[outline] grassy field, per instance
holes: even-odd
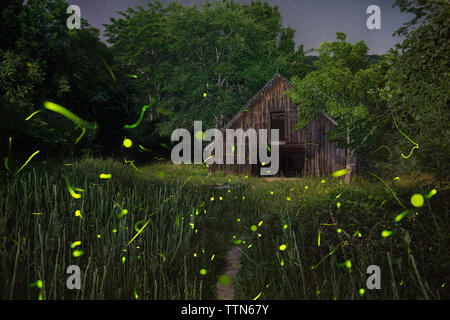
[[[450,273],[448,192],[431,180],[405,177],[383,179],[390,189],[379,179],[358,177],[347,187],[341,179],[323,178],[308,178],[293,180],[273,180],[215,174],[208,176],[207,168],[200,166],[179,166],[163,163],[135,168],[128,164],[107,160],[88,158],[65,165],[52,163],[30,165],[15,178],[3,179],[0,188],[0,299],[216,299],[216,282],[223,269],[227,252],[233,245],[240,248],[242,256],[236,283],[236,299],[379,299],[450,299],[448,285]],[[377,264],[381,269],[381,290],[366,289],[366,268]],[[66,268],[71,265],[79,265],[82,273],[81,290],[68,290]],[[423,206],[414,208],[410,200],[412,195],[418,193],[425,195],[435,188],[438,194],[426,199]],[[393,220],[408,209],[412,209],[398,223]],[[112,174],[111,179],[100,179],[100,174]],[[393,232],[388,238],[381,235],[384,230]],[[75,199],[68,190],[67,180],[74,191]],[[226,182],[231,188],[215,188]]]

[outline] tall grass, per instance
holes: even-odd
[[[0,299],[106,299],[215,299],[216,280],[223,270],[227,250],[238,245],[242,254],[236,286],[236,299],[264,299],[449,299],[449,215],[446,191],[438,190],[438,194],[397,223],[393,219],[404,210],[389,190],[377,179],[357,178],[349,187],[340,180],[320,178],[276,181],[216,174],[208,177],[206,168],[197,166],[176,166],[165,164],[134,169],[128,165],[112,161],[88,158],[68,165],[50,163],[30,166],[14,179],[4,180],[0,187]],[[388,182],[406,208],[411,208],[410,197],[415,193],[425,194],[434,186],[402,179]],[[68,290],[66,268],[71,265],[78,265],[82,273],[81,290]],[[366,285],[368,265],[378,265],[381,269],[381,290],[368,290]],[[82,197],[75,200],[67,190],[64,176],[68,177],[71,184]],[[216,189],[215,184],[230,183],[230,189]],[[75,249],[85,251],[81,258],[72,256]],[[383,230],[393,231],[392,236],[385,238],[380,235]],[[110,180],[99,179],[101,173],[113,174]],[[128,245],[137,232],[148,221],[146,228]],[[42,288],[29,286],[38,280],[42,280]],[[69,247],[77,240],[82,244],[74,248]],[[207,275],[200,275],[199,269],[207,269]],[[280,250],[281,244],[288,246],[285,251]],[[83,217],[74,215],[78,209]]]
[[[449,244],[449,215],[445,192],[427,201],[423,207],[417,209],[396,224],[393,219],[404,210],[384,185],[360,179],[348,187],[332,180],[321,183],[321,179],[304,179],[298,182],[271,184],[250,189],[244,202],[239,203],[235,210],[246,213],[240,229],[242,235],[252,246],[242,246],[243,258],[238,280],[239,290],[238,298],[247,299],[255,297],[262,291],[260,299],[434,299],[449,298],[448,286],[450,265]],[[416,186],[396,187],[396,194],[406,207],[411,208],[410,197],[417,192],[425,194],[431,186],[421,189]],[[370,275],[365,272],[370,265],[378,265],[381,269],[381,290],[367,290],[366,281]],[[251,232],[250,226],[264,220],[257,232]],[[393,236],[386,238],[380,236],[383,230],[393,231]],[[278,248],[283,244],[288,246],[284,252]],[[365,289],[361,296],[360,289]],[[320,231],[320,247],[318,239]]]
[[[139,173],[128,166],[116,162],[87,159],[68,166],[51,163],[31,167],[21,175],[3,183],[0,189],[0,257],[0,297],[12,299],[37,299],[40,293],[43,299],[132,299],[137,298],[156,299],[200,299],[214,296],[214,271],[220,267],[222,251],[216,246],[221,243],[213,238],[217,233],[214,212],[209,210],[209,186],[192,187],[178,183],[161,185],[139,178]],[[71,265],[79,265],[82,275],[81,290],[70,290],[66,288],[67,268]],[[86,191],[75,191],[83,196],[75,200],[68,192],[63,175],[68,177],[72,186]],[[151,221],[134,241],[127,245],[146,221]],[[113,174],[111,180],[98,179],[101,173]],[[85,251],[83,256],[75,258],[72,254],[75,249]],[[42,288],[30,287],[37,279],[43,282]],[[205,277],[198,274],[202,267],[210,272]],[[81,245],[71,249],[71,243],[81,240]],[[211,262],[210,258],[215,252],[218,257]],[[123,209],[127,209],[128,213],[120,217]],[[81,217],[74,214],[79,209]]]

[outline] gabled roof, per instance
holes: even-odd
[[[290,85],[292,85],[291,82],[279,73],[276,73],[272,79],[266,83],[262,89],[254,96],[250,99],[244,107],[242,107],[240,111],[226,124],[222,130],[229,128],[233,123],[244,111],[244,110],[248,109],[253,102],[266,91],[266,89],[270,87],[276,79],[280,78],[284,80]]]
[[[292,87],[292,83],[282,75],[281,74],[277,72],[270,81],[269,80],[260,91],[248,101],[246,105],[243,107],[241,109],[222,129],[223,130],[229,128],[240,115],[251,106],[251,104],[267,90],[267,88],[271,87],[271,86],[276,79],[280,78],[285,81]],[[324,113],[324,116],[328,119],[335,125],[337,125],[337,121],[335,120],[330,116]]]

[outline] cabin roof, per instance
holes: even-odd
[[[252,97],[228,123],[224,126],[222,130],[228,129],[239,117],[242,113],[250,107],[256,99],[264,93],[268,88],[272,86],[272,85],[276,79],[280,78],[286,82],[292,87],[292,83],[282,75],[278,72],[272,77],[272,79],[267,82],[257,94]],[[328,119],[334,124],[337,125],[337,121],[332,118],[332,117],[324,113],[324,116]]]

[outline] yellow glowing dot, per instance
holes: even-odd
[[[392,231],[384,230],[383,232],[382,230],[382,234],[381,232],[382,237],[386,238],[391,236],[393,233]]]
[[[115,227],[112,232],[115,233],[117,232],[117,229]]]
[[[326,181],[327,180],[323,179],[321,181],[322,184],[326,183]]]
[[[361,297],[364,296],[365,292],[366,291],[362,288],[360,289],[359,290],[359,294]]]
[[[246,175],[245,178],[246,179],[248,179],[250,177]]]
[[[41,288],[43,287],[43,283],[42,280],[37,280],[37,281],[30,284],[31,289],[32,288],[34,287]]]
[[[286,250],[287,246],[286,244],[282,244],[281,246],[280,244],[279,250],[282,251]]]
[[[214,201],[214,199],[216,198],[212,197],[211,196],[210,201]]]
[[[269,194],[274,195],[274,192],[272,191],[269,192],[271,193]]]
[[[411,198],[411,202],[413,206],[418,207],[422,207],[424,203],[424,197],[420,194],[414,194]]]
[[[288,228],[288,225],[286,223],[283,227],[283,231],[284,230]]]
[[[286,198],[287,201],[291,201],[291,198],[289,197]]]
[[[256,225],[252,225],[251,227],[251,231],[256,232],[257,230],[257,226]]]
[[[201,269],[199,272],[201,276],[202,274],[202,276],[207,274],[207,270],[206,269]]]
[[[207,93],[203,93],[203,97],[207,98],[205,97],[207,97]]]
[[[203,141],[205,136],[204,132],[200,131],[196,131],[194,135],[197,140],[202,141]]]
[[[97,234],[97,238],[100,239],[101,237],[101,235],[99,234]]]
[[[262,223],[263,225],[263,220],[262,220],[258,223],[258,227],[261,227]]]
[[[219,199],[221,201],[224,199],[220,196]]]
[[[74,258],[75,257],[76,258],[82,256],[84,253],[84,251],[80,250],[74,250],[72,254]]]
[[[231,283],[231,279],[228,275],[225,274],[221,275],[218,279],[218,283],[222,285],[229,285]]]
[[[309,189],[309,185],[308,187],[307,185],[303,188],[308,189]]]
[[[340,234],[342,231],[341,227],[340,229],[339,227],[337,230],[337,234],[338,232]]]
[[[126,258],[124,255],[121,260],[122,260],[122,264],[124,264],[126,260]]]
[[[137,291],[134,291],[134,295],[135,299],[139,299],[137,298],[139,297]]]
[[[80,210],[76,210],[75,212],[75,216],[78,217],[82,218],[81,211]]]
[[[196,257],[197,257],[197,253],[194,253],[193,256]]]
[[[352,267],[351,261],[349,260],[348,259],[345,263],[345,266],[349,269],[353,268]]]
[[[123,146],[127,148],[131,148],[133,144],[132,140],[128,139],[124,139],[123,144]]]
[[[341,207],[341,203],[339,202],[336,203],[337,208],[340,208]]]
[[[280,265],[283,266],[284,266],[284,258],[282,258]]]
[[[240,222],[242,220],[239,218],[238,217],[237,222]]]

